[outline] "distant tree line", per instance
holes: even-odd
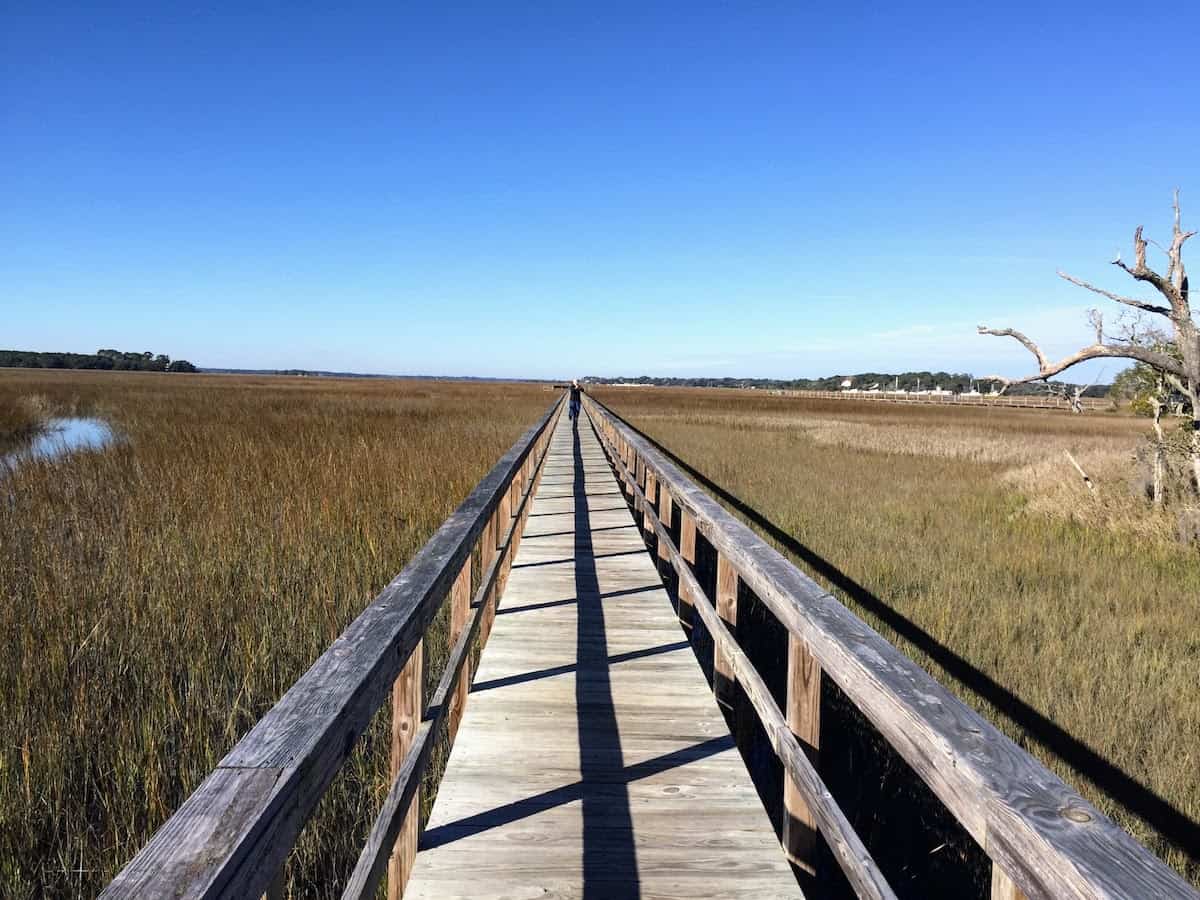
[[[197,368],[191,362],[182,359],[172,360],[166,354],[155,354],[151,352],[124,352],[112,349],[100,349],[94,354],[0,350],[0,367],[44,368],[49,369],[82,369],[173,372],[196,372]]]
[[[776,379],[754,378],[683,378],[642,376],[634,377],[607,377],[589,376],[584,381],[600,384],[641,384],[658,386],[746,388],[769,389],[832,391],[841,390],[844,382],[850,379],[852,387],[863,390],[876,386],[882,390],[897,389],[911,391],[939,388],[960,393],[974,389],[987,394],[998,382],[978,380],[969,373],[919,371],[899,373],[882,373],[874,372],[816,378]],[[1044,385],[1012,385],[1006,393],[1010,395],[1029,395],[1047,393]],[[1089,397],[1104,397],[1108,394],[1109,385],[1090,385],[1082,394]],[[1075,387],[1054,382],[1057,387]]]

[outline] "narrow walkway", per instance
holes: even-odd
[[[801,895],[709,688],[675,618],[672,607],[594,432],[584,418],[576,431],[564,415],[554,434],[546,467],[418,856],[405,898],[636,898],[797,897]]]

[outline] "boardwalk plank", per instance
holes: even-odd
[[[802,896],[754,789],[597,440],[585,420],[576,433],[565,419],[556,430],[545,470],[416,861],[405,898],[796,897]]]

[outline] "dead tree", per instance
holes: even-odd
[[[1072,283],[1116,302],[1143,312],[1164,317],[1170,322],[1179,357],[1130,341],[1105,341],[1102,317],[1098,312],[1091,316],[1096,342],[1058,361],[1051,361],[1028,336],[1011,328],[997,329],[979,326],[979,334],[1013,337],[1037,359],[1039,372],[1016,380],[991,375],[987,380],[997,380],[1005,386],[1046,380],[1086,360],[1105,358],[1124,358],[1142,362],[1161,374],[1166,381],[1189,400],[1192,413],[1191,456],[1193,476],[1196,486],[1200,491],[1200,328],[1193,316],[1189,300],[1189,286],[1182,256],[1184,244],[1196,231],[1182,231],[1178,189],[1174,197],[1174,219],[1172,242],[1165,250],[1168,262],[1165,276],[1146,265],[1147,242],[1141,225],[1134,232],[1134,263],[1130,266],[1119,257],[1112,262],[1137,281],[1148,284],[1160,294],[1165,304],[1117,294],[1059,271],[1059,276]]]
[[[1152,469],[1152,500],[1155,506],[1162,506],[1163,500],[1165,457],[1165,436],[1162,428],[1161,421],[1169,391],[1165,378],[1161,373],[1157,373],[1156,382],[1148,398],[1152,410],[1155,435]]]
[[[1095,382],[1086,386],[1076,385],[1058,384],[1051,382],[1044,382],[1047,395],[1057,400],[1062,400],[1072,413],[1083,414],[1085,410],[1082,400],[1086,392],[1093,386]]]

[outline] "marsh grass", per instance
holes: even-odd
[[[1200,553],[1174,544],[1162,519],[1128,492],[1128,467],[1147,426],[1143,420],[1107,415],[1074,416],[1046,411],[953,409],[807,400],[728,391],[609,389],[596,392],[613,409],[767,518],[826,563],[923,631],[935,642],[1020,699],[1194,822],[1200,821],[1199,692]],[[1197,848],[1172,844],[1130,804],[1118,802],[1090,778],[1101,774],[1071,767],[1050,749],[1040,730],[967,686],[930,655],[800,558],[794,557],[862,617],[1196,884],[1200,882]],[[1062,456],[1070,449],[1100,484],[1092,496]]]
[[[0,453],[10,451],[42,429],[47,419],[42,398],[28,396],[15,396],[0,392]]]
[[[0,377],[0,409],[15,408],[36,394],[51,408],[102,416],[126,438],[109,449],[28,463],[3,483],[0,495],[0,698],[0,896],[94,896],[255,722],[401,568],[508,447],[548,407],[553,395],[534,385],[98,373],[4,372]],[[288,862],[292,896],[336,896],[386,790],[386,710],[375,721]],[[433,686],[445,656],[445,622],[438,620],[427,644],[427,683]]]

